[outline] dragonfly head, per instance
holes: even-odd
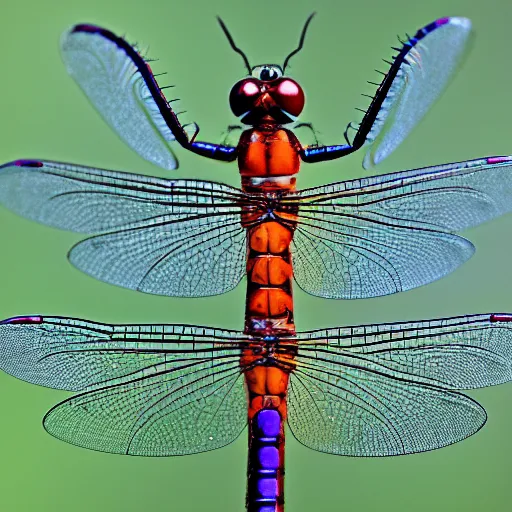
[[[231,110],[244,124],[255,125],[261,122],[274,122],[280,124],[294,122],[304,108],[305,98],[303,90],[298,83],[290,78],[284,76],[281,67],[277,65],[266,64],[253,67],[250,76],[239,81],[232,87],[229,98]]]
[[[283,76],[290,59],[302,49],[308,26],[316,13],[312,13],[307,19],[302,31],[298,46],[286,58],[282,67],[274,64],[268,64],[251,67],[248,59],[244,52],[236,46],[232,37],[223,21],[218,16],[217,19],[233,50],[242,56],[246,68],[249,72],[249,76],[239,81],[232,87],[229,98],[232,111],[244,124],[255,125],[262,123],[270,123],[285,124],[295,121],[303,109],[305,100],[304,93],[299,84],[290,78]]]

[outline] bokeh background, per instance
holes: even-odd
[[[169,71],[162,84],[177,84],[176,93],[188,113],[185,117],[201,124],[203,140],[219,141],[226,126],[234,122],[226,100],[231,85],[244,74],[241,59],[231,51],[213,16],[221,14],[252,63],[280,62],[296,43],[305,18],[312,11],[317,10],[303,53],[293,58],[291,72],[307,91],[307,105],[302,120],[314,123],[323,143],[339,143],[346,122],[359,118],[353,108],[368,106],[361,94],[374,92],[365,80],[380,80],[373,68],[386,69],[380,58],[389,58],[396,38],[444,15],[463,15],[472,18],[477,33],[473,51],[451,87],[416,131],[376,172],[384,172],[512,152],[510,132],[512,68],[510,64],[512,9],[510,0],[351,1],[321,0],[195,1],[185,0],[1,0],[0,161],[36,157],[162,176],[169,174],[141,160],[110,131],[66,73],[59,57],[58,37],[69,26],[82,21],[99,24],[151,48],[148,55],[161,59],[152,66],[155,72]],[[148,459],[101,454],[70,446],[48,436],[40,425],[43,413],[67,394],[30,385],[0,373],[0,511],[78,512],[191,511],[242,511],[245,489],[246,435],[222,450],[188,457]],[[471,393],[488,409],[489,421],[482,431],[466,441],[438,451],[413,456],[369,460],[336,457],[310,451],[288,436],[286,489],[287,509],[294,512],[325,510],[394,511],[399,512],[506,511],[511,509],[512,385]],[[0,208],[0,317],[34,313],[80,317],[109,323],[193,323],[230,328],[243,327],[244,285],[220,297],[185,300],[145,295],[97,282],[74,269],[66,260],[66,251],[80,237],[23,220]],[[425,287],[390,297],[358,301],[328,301],[295,291],[297,327],[302,330],[341,325],[431,318],[477,312],[512,311],[512,280],[511,251],[512,215],[465,233],[479,248],[474,258],[451,276]],[[340,161],[303,167],[299,185],[308,186],[368,175],[361,167],[360,153]],[[238,183],[237,167],[202,159],[177,148],[181,166],[173,175]]]

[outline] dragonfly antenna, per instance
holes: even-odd
[[[249,62],[247,57],[243,51],[235,45],[234,41],[226,26],[221,18],[217,15],[217,19],[230,44],[233,50],[241,55],[244,61],[246,67],[250,76],[252,72],[252,69]]]
[[[306,21],[301,34],[298,47],[287,56],[284,62],[283,67],[283,74],[285,70],[288,63],[292,56],[296,54],[302,49],[305,38],[306,32],[311,21],[314,16],[315,16],[316,12],[312,12],[314,13],[310,14]]]

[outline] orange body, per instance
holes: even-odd
[[[272,216],[262,219],[266,212],[262,210],[252,211],[248,208],[243,215],[243,222],[248,231],[248,253],[247,264],[248,286],[245,330],[249,334],[259,335],[263,334],[272,335],[284,332],[294,333],[292,291],[291,282],[293,271],[290,250],[296,219],[293,215],[288,214],[283,218]],[[244,190],[254,195],[270,196],[277,193],[281,195],[295,191],[296,176],[300,165],[299,154],[300,144],[292,132],[275,125],[269,124],[244,131],[240,139],[238,163]]]
[[[270,124],[244,131],[238,145],[239,150],[238,165],[242,177],[267,177],[288,176],[298,174],[300,163],[299,155],[300,144],[294,134],[289,130]]]
[[[281,429],[278,442],[280,465],[278,472],[278,495],[277,512],[284,508],[284,424],[287,414],[286,398],[290,373],[293,367],[295,341],[288,339],[295,334],[293,315],[292,281],[293,271],[290,249],[297,217],[292,212],[280,216],[269,213],[265,219],[266,211],[264,206],[258,210],[247,209],[243,212],[242,221],[247,230],[247,290],[245,332],[255,337],[254,345],[244,350],[240,363],[244,370],[249,402],[248,412],[250,431],[249,441],[250,447],[253,439],[252,420],[261,409],[276,409],[281,417]],[[240,138],[238,164],[242,179],[242,186],[245,191],[268,198],[275,194],[283,195],[295,191],[296,176],[300,166],[299,154],[300,144],[292,132],[275,125],[267,125],[245,131]],[[281,350],[275,350],[276,343],[283,337],[288,338]],[[276,341],[266,343],[262,340],[266,338]]]

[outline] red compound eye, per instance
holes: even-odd
[[[303,90],[298,83],[289,78],[282,77],[271,81],[263,81],[256,78],[246,78],[236,83],[233,87],[230,94],[230,105],[234,114],[247,124],[257,124],[262,118],[270,116],[278,123],[282,124],[293,122],[303,109],[305,101]]]
[[[261,81],[253,78],[247,78],[236,83],[231,90],[229,100],[231,109],[236,116],[238,117],[250,111],[254,108],[254,103],[261,94]]]
[[[289,78],[283,78],[276,81],[272,88],[268,91],[278,106],[286,112],[296,117],[300,114],[304,107],[305,97],[302,89],[298,83]]]

